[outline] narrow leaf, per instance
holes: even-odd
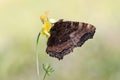
[[[43,70],[46,72],[45,64],[43,64]]]

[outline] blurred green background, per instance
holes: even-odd
[[[46,11],[50,11],[49,18],[53,18],[57,20],[60,19],[70,20],[90,23],[96,26],[96,31],[95,35],[93,39],[89,40],[80,48],[78,48],[74,49],[74,52],[69,55],[65,56],[63,60],[60,61],[54,58],[49,57],[45,52],[47,39],[43,36],[40,37],[39,49],[40,57],[40,74],[41,80],[43,76],[44,72],[42,68],[41,68],[43,63],[48,63],[52,64],[52,65],[55,70],[55,72],[45,79],[48,80],[120,80],[120,0],[0,0],[0,80],[36,80],[36,69],[35,54],[35,50],[36,46],[35,46],[37,34],[41,29],[42,24],[40,20],[40,15]]]

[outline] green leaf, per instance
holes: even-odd
[[[41,65],[43,66],[43,70],[46,72],[45,64]]]
[[[51,67],[50,63],[49,65],[47,64],[43,64],[43,68],[45,72],[45,74],[43,80],[45,79],[46,75],[50,76],[50,74],[55,70]]]

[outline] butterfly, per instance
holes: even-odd
[[[64,56],[74,51],[72,50],[76,47],[81,47],[85,42],[86,41],[89,39],[92,39],[96,30],[96,28],[92,25],[87,23],[74,21],[65,21],[62,19],[60,19],[60,20],[54,23],[47,27],[50,27],[48,31],[47,30],[47,34],[45,34],[47,38],[48,38],[46,51],[48,55],[49,54],[52,57],[54,57],[60,60],[63,59]],[[45,30],[41,31],[44,32],[44,31]]]

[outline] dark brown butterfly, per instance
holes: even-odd
[[[46,51],[50,56],[58,58],[59,60],[62,59],[63,59],[63,57],[67,54],[68,54],[73,51],[73,50],[75,47],[79,47],[83,45],[86,40],[93,38],[96,28],[92,25],[87,23],[80,22],[68,21],[63,21],[62,19],[57,22],[53,24],[55,25],[51,28],[50,33],[51,36],[48,38],[47,47]]]

